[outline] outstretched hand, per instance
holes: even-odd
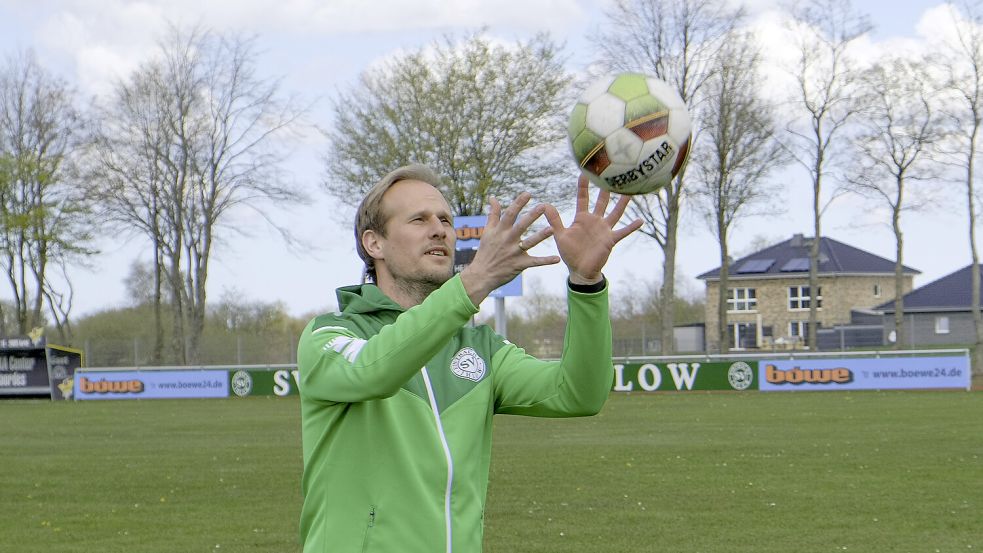
[[[558,263],[561,259],[556,256],[531,256],[526,251],[550,237],[553,231],[552,227],[547,227],[523,239],[523,235],[535,221],[544,213],[546,206],[538,205],[520,218],[519,214],[530,200],[530,193],[522,192],[511,205],[504,209],[494,197],[490,199],[491,209],[474,259],[461,273],[462,282],[472,302],[476,306],[495,289],[509,282],[526,268]]]
[[[564,227],[562,220],[556,208],[550,205],[545,207],[545,215],[550,225],[558,251],[563,262],[568,266],[570,273],[570,281],[575,284],[593,284],[601,281],[603,268],[616,244],[642,226],[642,221],[638,219],[619,229],[613,229],[623,215],[631,198],[622,195],[611,212],[605,216],[611,193],[605,189],[600,191],[593,211],[589,211],[589,198],[588,179],[581,174],[578,184],[575,218],[569,227]]]

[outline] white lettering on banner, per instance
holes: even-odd
[[[23,387],[27,386],[27,375],[20,373],[14,373],[10,374],[0,374],[0,386],[5,387]]]
[[[640,367],[637,379],[643,390],[648,391],[655,391],[661,384],[662,376],[657,366],[653,364],[645,364]],[[651,383],[647,374],[651,374],[653,379]]]
[[[291,371],[283,370],[279,370],[275,372],[273,377],[274,381],[274,386],[273,390],[274,394],[281,397],[289,395],[291,388],[291,376],[294,383],[298,382],[299,371],[295,369]]]
[[[614,391],[623,391],[630,392],[633,388],[633,382],[629,381],[628,384],[624,382],[624,364],[615,364],[614,366],[616,379],[614,389]]]
[[[700,367],[700,363],[692,363],[692,365],[688,363],[669,363],[667,366],[671,374],[677,390],[682,390],[682,385],[686,385],[686,389],[691,390],[698,371]],[[693,367],[691,372],[690,367]]]
[[[20,371],[29,372],[34,370],[35,358],[29,357],[4,356],[0,358],[0,370],[7,371]]]

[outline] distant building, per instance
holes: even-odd
[[[730,263],[726,294],[728,305],[727,323],[730,327],[730,350],[806,348],[810,303],[816,300],[818,307],[819,328],[850,324],[852,310],[872,308],[893,297],[895,289],[894,272],[895,262],[827,237],[821,237],[818,272],[819,286],[814,295],[809,286],[809,256],[812,238],[797,234],[788,239]],[[717,338],[719,325],[717,303],[720,292],[720,266],[698,276],[706,285],[705,321],[707,348],[711,351],[718,350]],[[913,288],[913,277],[921,272],[904,266],[904,292]]]
[[[900,330],[895,328],[894,314],[896,310],[894,300],[878,305],[875,310],[883,314],[884,338],[887,344],[896,341],[902,332],[902,340],[908,344],[919,346],[965,344],[975,342],[975,330],[972,311],[971,284],[971,272],[972,264],[903,295],[904,324]]]

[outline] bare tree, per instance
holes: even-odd
[[[569,179],[574,167],[557,147],[565,137],[563,120],[569,103],[565,97],[567,78],[557,47],[545,34],[510,46],[497,45],[477,33],[458,43],[451,37],[362,73],[359,85],[340,95],[334,104],[334,126],[327,133],[332,146],[325,159],[327,176],[324,189],[340,202],[354,207],[372,184],[395,167],[412,162],[427,163],[445,178],[443,191],[456,215],[480,215],[490,194],[508,200],[524,189],[543,201],[568,202]]]
[[[976,231],[979,201],[975,184],[977,159],[981,129],[983,131],[983,12],[978,4],[962,4],[960,9],[951,1],[949,6],[955,33],[953,39],[944,41],[940,52],[942,56],[937,65],[943,72],[949,100],[944,103],[944,112],[951,132],[943,151],[962,172],[965,185],[968,219],[968,231],[971,259],[971,306],[975,330],[972,366],[975,373],[983,372],[983,316],[980,293],[981,280]]]
[[[696,129],[700,128],[700,106],[704,96],[703,89],[713,70],[713,65],[724,43],[724,38],[739,25],[745,16],[743,8],[733,9],[725,0],[684,0],[668,3],[651,0],[616,0],[606,13],[607,24],[595,41],[599,49],[599,65],[605,72],[637,71],[655,76],[675,87],[688,107]],[[676,253],[678,232],[685,193],[684,178],[681,174],[670,186],[656,194],[634,196],[627,216],[643,220],[642,232],[655,240],[663,251],[663,275],[660,296],[662,354],[673,353]]]
[[[798,114],[786,128],[791,139],[786,144],[793,158],[807,170],[811,178],[814,235],[811,243],[809,269],[810,310],[807,341],[813,349],[816,344],[818,298],[820,294],[818,271],[821,237],[821,218],[825,209],[838,194],[824,201],[823,186],[846,141],[838,140],[847,129],[847,125],[857,112],[858,104],[853,101],[858,83],[858,70],[848,50],[853,43],[872,28],[867,17],[854,11],[850,0],[810,0],[792,8],[797,61],[792,71],[796,88],[789,101]]]
[[[767,180],[770,174],[786,162],[787,155],[776,139],[776,127],[773,108],[760,95],[760,53],[753,41],[754,37],[745,33],[733,33],[716,59],[716,65],[708,82],[706,100],[703,106],[701,140],[694,151],[690,173],[695,195],[701,200],[698,207],[718,241],[720,257],[717,344],[720,351],[726,351],[731,341],[728,322],[729,234],[739,219],[758,214],[754,209],[774,206],[775,189]]]
[[[42,68],[32,54],[24,53],[7,59],[0,69],[0,263],[14,297],[13,308],[18,332],[23,333],[45,324],[44,306],[63,340],[72,334],[69,318],[72,302],[72,290],[68,272],[68,263],[80,260],[93,253],[89,205],[79,183],[73,179],[72,167],[84,124],[81,114],[73,104],[73,92],[65,83]]]
[[[857,133],[853,141],[857,154],[855,166],[847,180],[852,189],[872,199],[878,208],[887,208],[891,214],[890,223],[896,242],[894,320],[897,338],[894,347],[899,350],[905,340],[902,328],[904,316],[904,269],[903,260],[904,244],[901,222],[902,212],[923,209],[930,197],[922,191],[914,190],[915,194],[908,190],[910,184],[937,178],[940,167],[931,160],[932,149],[940,139],[942,126],[939,115],[934,108],[934,91],[924,66],[906,59],[896,58],[881,62],[865,72],[862,79],[864,104]]]
[[[136,229],[153,242],[155,270],[169,290],[173,315],[172,349],[177,363],[196,362],[206,314],[206,290],[209,262],[223,231],[236,230],[231,223],[238,209],[253,209],[289,240],[289,233],[270,218],[264,207],[285,205],[302,200],[302,194],[290,184],[282,170],[285,134],[295,127],[305,110],[280,97],[279,83],[257,75],[254,40],[235,35],[225,35],[199,29],[175,29],[161,42],[159,56],[141,65],[127,81],[120,84],[106,106],[96,147],[99,160],[94,169],[101,177],[104,205],[118,222]],[[163,294],[155,292],[158,303]]]

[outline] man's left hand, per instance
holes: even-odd
[[[587,177],[581,175],[578,184],[575,218],[569,227],[564,227],[561,217],[555,207],[547,205],[545,209],[545,215],[551,227],[559,255],[570,271],[570,281],[575,284],[594,284],[601,281],[603,268],[616,244],[642,226],[640,218],[619,229],[613,229],[623,215],[630,200],[630,196],[621,196],[611,212],[605,215],[610,198],[610,191],[600,190],[593,212],[589,210],[589,190]]]

